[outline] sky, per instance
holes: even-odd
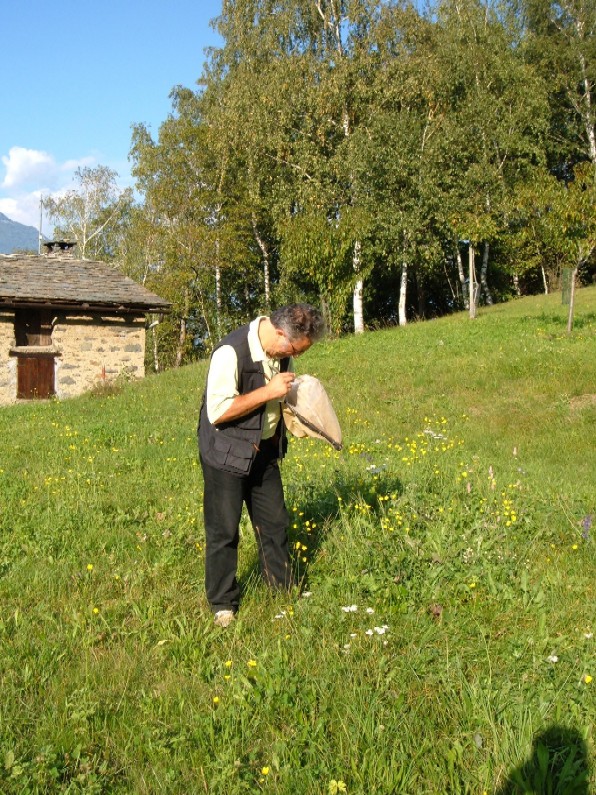
[[[194,88],[203,71],[206,47],[217,46],[221,41],[208,23],[221,13],[221,0],[60,0],[48,3],[41,0],[7,1],[1,9],[3,71],[0,80],[0,211],[12,220],[39,228],[41,196],[58,195],[75,187],[72,176],[78,167],[108,166],[117,172],[120,188],[133,185],[128,158],[133,124],[145,123],[155,139],[161,125],[173,108],[168,94],[176,84]],[[51,235],[52,228],[43,217],[42,232]]]

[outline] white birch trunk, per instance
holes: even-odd
[[[182,362],[183,354],[186,341],[186,332],[187,334],[186,319],[181,317],[180,322],[180,327],[179,336],[174,366],[179,367]]]
[[[221,311],[221,271],[219,263],[220,253],[220,242],[218,237],[215,242],[216,263],[215,266],[215,283],[216,305],[218,328]]]
[[[220,267],[217,263],[215,266],[215,284],[216,306],[216,327],[218,336],[221,336],[221,271]]]
[[[593,118],[593,114],[591,92],[591,84],[587,74],[586,64],[584,55],[580,54],[580,64],[582,75],[582,81],[584,89],[583,97],[585,105],[584,120],[589,149],[589,155],[592,163],[596,168],[596,133]]]
[[[218,336],[221,336],[221,314],[222,310],[221,287],[220,247],[220,239],[216,236],[215,243],[215,265],[214,269],[215,283],[216,322]],[[218,204],[215,208],[214,213],[214,218],[218,226],[221,215],[222,204]],[[223,171],[220,181],[220,191],[223,183]]]
[[[267,258],[263,264],[263,272],[264,286],[265,302],[267,307],[271,306],[270,305],[270,276],[269,259]]]
[[[519,276],[516,272],[513,275],[513,284],[516,295],[519,297],[521,296],[521,291],[519,285]]]
[[[480,277],[480,281],[481,287],[488,305],[493,305],[493,299],[488,286],[487,279],[487,272],[489,256],[489,243],[485,241],[483,252],[483,256]]]
[[[361,265],[361,241],[356,241],[354,245],[353,258],[353,267],[357,276],[353,292],[353,306],[354,328],[355,333],[364,333],[363,300],[363,280],[359,274]]]
[[[263,267],[264,293],[266,307],[269,307],[270,303],[270,258],[268,249],[266,244],[259,232],[257,222],[256,215],[253,211],[251,219],[254,237],[261,252]]]
[[[218,324],[219,326],[219,319],[221,311],[221,271],[219,265],[215,265],[215,280],[216,300],[216,304]]]
[[[188,315],[190,310],[188,289],[185,290],[184,311],[184,316],[180,318],[180,323],[179,336],[174,366],[179,367],[182,363],[187,335],[187,327],[186,318]]]
[[[542,276],[545,295],[549,295],[548,283],[546,273],[544,268],[545,267],[541,265],[541,270]]]
[[[156,326],[152,327],[152,342],[153,360],[153,364],[154,372],[157,373],[160,371],[159,357],[158,350],[158,342]]]
[[[461,287],[464,307],[467,311],[469,308],[469,297],[468,293],[466,289],[466,278],[464,270],[463,263],[459,246],[457,246],[456,251],[456,257],[458,272],[459,279]]]
[[[221,287],[221,269],[219,264],[220,250],[220,242],[218,237],[215,242],[216,260],[214,271],[215,281],[215,293],[216,315],[216,328],[218,337],[221,337],[221,316],[222,310]]]
[[[477,292],[476,287],[475,264],[475,256],[474,247],[470,241],[469,248],[469,317],[473,320],[476,316],[476,298]]]
[[[355,284],[353,292],[353,307],[354,329],[355,333],[364,333],[363,306],[363,280],[359,278]]]
[[[406,308],[407,286],[408,265],[405,259],[402,262],[400,282],[399,304],[398,311],[399,325],[404,327],[407,323]]]
[[[577,272],[579,271],[577,266],[571,271],[570,296],[569,309],[567,327],[567,334],[571,334],[573,326],[574,312],[575,290]]]

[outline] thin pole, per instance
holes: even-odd
[[[40,195],[40,209],[39,224],[38,247],[38,254],[41,254],[42,236],[42,217],[43,203],[43,199]]]
[[[475,254],[472,242],[470,240],[469,249],[469,317],[473,320],[476,316],[476,287],[475,264]]]
[[[571,334],[573,328],[574,312],[575,293],[576,281],[576,276],[578,269],[578,265],[571,271],[570,282],[570,294],[569,307],[567,327],[567,335]]]

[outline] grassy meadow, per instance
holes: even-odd
[[[239,569],[244,595],[238,621],[226,631],[214,628],[203,593],[202,483],[194,435],[206,369],[204,362],[80,399],[23,404],[0,409],[0,793],[28,793],[269,793],[292,795],[467,793],[505,795],[518,792],[588,795],[596,790],[594,719],[596,715],[596,576],[596,286],[578,291],[574,332],[568,337],[561,295],[534,297],[482,309],[474,322],[464,315],[322,342],[297,361],[297,370],[318,376],[328,388],[343,429],[345,449],[339,454],[320,440],[292,440],[283,468],[294,558],[303,583],[301,594],[272,594],[260,583],[251,525],[243,519]]]

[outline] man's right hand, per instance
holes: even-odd
[[[263,386],[243,395],[237,395],[224,414],[214,420],[214,424],[218,425],[222,423],[231,422],[244,416],[270,401],[283,399],[288,393],[295,378],[295,374],[291,372],[277,373],[270,381]]]
[[[267,400],[283,399],[289,392],[295,379],[295,373],[291,372],[282,372],[273,376],[266,386],[270,396]]]

